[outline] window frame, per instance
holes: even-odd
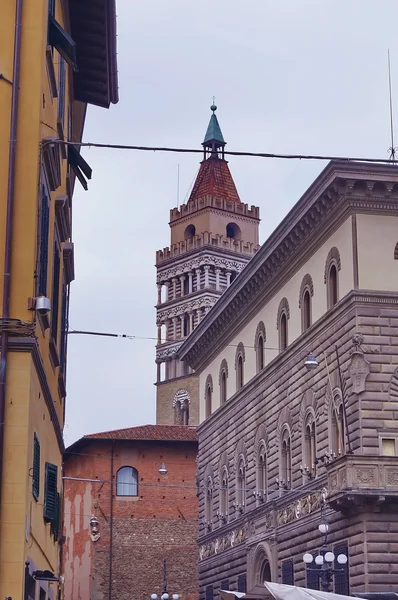
[[[33,446],[32,476],[32,494],[36,501],[38,501],[40,496],[40,468],[41,464],[40,447],[40,441],[35,431],[34,435]]]
[[[134,498],[139,496],[139,487],[138,470],[130,465],[124,465],[117,470],[116,475],[116,496],[124,498]],[[135,481],[127,482],[123,481],[123,482],[118,481],[119,474],[123,471],[127,470],[131,470],[131,474],[134,475],[135,473]],[[120,493],[119,486],[135,486],[135,493]]]

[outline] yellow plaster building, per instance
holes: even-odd
[[[2,277],[0,283],[0,335],[0,597],[46,600],[62,596],[62,575],[59,571],[59,557],[62,547],[59,530],[62,484],[63,429],[66,393],[65,388],[69,286],[74,277],[73,246],[71,239],[72,196],[76,178],[85,188],[92,171],[80,155],[79,148],[58,140],[81,142],[87,104],[93,104],[107,108],[118,101],[117,77],[115,0],[2,0],[0,4],[0,260]],[[49,582],[42,571],[50,571],[59,581]]]

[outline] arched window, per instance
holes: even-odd
[[[243,457],[239,460],[237,476],[237,490],[236,488],[237,506],[239,512],[244,512],[245,504],[246,492],[245,487],[246,489],[246,470],[245,463]]]
[[[212,412],[212,402],[213,384],[211,375],[208,375],[205,386],[205,418],[211,417],[210,416]]]
[[[303,331],[306,331],[311,325],[311,303],[310,294],[308,290],[306,290],[303,297],[302,315]]]
[[[238,225],[234,223],[229,223],[226,227],[226,233],[228,238],[239,240],[241,236],[241,231]]]
[[[138,496],[138,473],[136,469],[132,467],[126,466],[121,468],[117,471],[116,478],[116,494],[119,496]]]
[[[286,427],[282,432],[281,449],[281,482],[282,486],[286,489],[291,489],[291,479],[292,475],[291,462],[291,440],[289,431]]]
[[[257,496],[259,501],[263,502],[267,501],[268,486],[267,467],[267,458],[265,446],[262,444],[260,447],[258,456],[257,465]]]
[[[282,351],[286,349],[288,345],[288,330],[286,313],[284,311],[281,316],[280,325],[280,350]]]
[[[206,524],[208,529],[211,529],[212,522],[213,516],[213,485],[212,478],[210,477],[206,478],[205,498],[205,518]]]
[[[283,298],[279,304],[277,320],[277,327],[279,334],[279,348],[281,352],[286,349],[288,345],[288,320],[290,316],[290,311],[288,302],[286,298]]]
[[[339,301],[339,286],[338,273],[341,268],[341,264],[340,253],[336,247],[332,247],[328,254],[325,265],[324,281],[327,287],[327,308],[330,309]]]
[[[328,286],[329,308],[331,308],[338,302],[337,279],[337,270],[335,264],[332,264],[329,271]]]
[[[270,564],[268,560],[265,560],[262,565],[261,567],[260,574],[260,579],[259,583],[262,585],[264,581],[272,582],[271,581],[271,573]]]
[[[304,458],[303,456],[305,472],[308,476],[313,477],[315,476],[315,471],[316,467],[315,463],[316,455],[316,438],[315,421],[311,412],[306,420],[304,435]]]
[[[258,373],[264,368],[265,360],[265,339],[266,339],[264,322],[263,324],[262,320],[258,325],[256,331],[254,342],[254,346],[256,354],[256,372]]]
[[[244,384],[244,370],[245,352],[243,344],[239,342],[237,349],[235,358],[236,378],[236,391],[240,390]]]
[[[221,363],[219,376],[220,394],[220,405],[224,404],[227,400],[227,387],[228,369],[228,365],[225,359],[223,359]]]
[[[228,473],[226,468],[224,467],[222,474],[221,480],[220,499],[220,510],[222,521],[226,522],[228,518],[229,490]]]
[[[196,229],[194,225],[192,224],[191,224],[187,226],[184,233],[184,239],[186,240],[191,239],[195,236],[196,232]]]
[[[331,426],[332,438],[332,443],[331,448],[334,454],[338,456],[345,454],[345,442],[344,419],[342,399],[340,390],[336,390],[333,395],[332,404]]]

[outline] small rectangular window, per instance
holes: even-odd
[[[56,465],[46,462],[45,467],[45,486],[44,509],[44,518],[48,521],[52,522],[56,520],[58,499],[57,487],[58,469]]]
[[[238,591],[241,592],[246,593],[247,591],[247,583],[246,574],[243,574],[238,576],[237,585]]]
[[[38,437],[35,432],[34,436],[33,451],[33,457],[32,480],[32,493],[37,502],[38,501],[40,492],[40,445]]]
[[[321,566],[315,563],[315,554],[314,556],[314,560],[311,564],[306,566],[306,586],[308,589],[319,590],[320,588],[320,576]]]
[[[336,562],[335,565],[336,571],[334,575],[334,593],[349,596],[350,594],[349,575],[349,571],[348,567],[349,563],[349,558],[346,563],[342,565]],[[341,554],[343,554],[348,557],[348,542],[343,542],[339,544],[336,544],[333,548],[333,552],[336,558]]]
[[[289,559],[282,562],[282,569],[281,567],[282,574],[282,583],[285,584],[290,585],[294,585],[294,568],[293,559]]]
[[[381,441],[382,456],[395,456],[396,454],[396,446],[395,439],[383,438]]]
[[[214,593],[213,586],[206,586],[205,593],[205,600],[213,600],[214,596]]]
[[[229,580],[224,580],[222,581],[221,582],[220,589],[226,591],[230,590],[229,589]]]

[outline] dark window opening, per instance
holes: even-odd
[[[205,418],[206,418],[210,417],[212,410],[212,391],[210,386],[209,384],[206,390],[206,395],[205,414]]]
[[[238,225],[234,223],[229,223],[226,227],[226,233],[228,238],[237,239],[235,240],[240,240],[241,235],[241,231]]]
[[[192,224],[191,224],[187,226],[184,233],[184,239],[187,240],[192,239],[196,234],[196,229],[194,225]]]
[[[336,559],[335,564],[336,572],[334,576],[334,593],[348,596],[350,595],[349,574],[348,561],[344,565],[339,564]],[[333,552],[336,558],[341,554],[345,554],[348,559],[348,546],[347,542],[343,542],[339,544],[336,544],[333,548]]]
[[[223,370],[221,376],[221,381],[220,388],[221,386],[220,392],[220,396],[221,404],[225,403],[227,399],[227,379],[225,370]]]
[[[257,372],[260,372],[264,367],[264,340],[262,335],[259,335],[257,342]]]
[[[303,331],[306,331],[311,325],[311,301],[310,294],[308,290],[304,292],[302,305],[303,317]]]
[[[244,383],[244,374],[243,359],[242,355],[238,355],[237,366],[237,390],[241,389],[243,387]]]
[[[265,560],[263,564],[261,569],[260,580],[258,583],[263,584],[264,581],[271,581],[271,572],[270,565],[268,560]]]
[[[337,279],[337,270],[335,265],[333,264],[330,269],[329,274],[329,308],[332,308],[338,302]]]
[[[66,75],[66,69],[65,60],[63,56],[59,56],[59,78],[58,101],[58,118],[61,122],[63,128],[64,124],[65,104],[65,97]]]
[[[35,432],[34,436],[33,453],[33,458],[32,481],[32,493],[37,502],[38,501],[40,492],[40,442]]]
[[[281,575],[282,573],[282,584],[292,585],[293,587],[294,583],[294,568],[293,559],[289,559],[282,562]]]
[[[288,336],[287,319],[286,314],[283,312],[280,319],[280,350],[282,351],[286,349],[288,345]]]
[[[237,585],[238,590],[236,591],[246,593],[247,591],[247,581],[246,574],[244,574],[238,576]]]

